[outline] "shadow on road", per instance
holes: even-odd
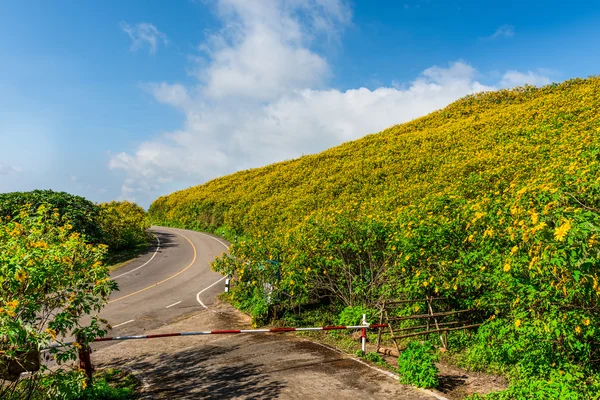
[[[285,382],[271,379],[261,372],[261,366],[248,361],[242,364],[220,363],[228,359],[227,353],[235,354],[239,346],[225,347],[206,345],[201,350],[195,349],[188,349],[168,355],[163,354],[147,361],[136,362],[126,358],[117,359],[112,361],[110,366],[130,368],[150,383],[150,387],[142,393],[142,398],[183,399],[212,399],[235,398],[256,399],[277,398],[281,391],[286,386]]]
[[[179,247],[179,245],[175,240],[176,235],[171,233],[161,232],[156,232],[155,230],[154,235],[158,237],[160,241],[160,249],[164,248]],[[153,252],[156,250],[156,246],[157,242],[155,241],[151,247],[150,245],[149,252]]]

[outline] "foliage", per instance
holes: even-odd
[[[93,386],[86,388],[81,397],[87,400],[127,400],[137,398],[135,391],[138,384],[137,380],[130,374],[120,370],[112,369],[108,369],[95,374]]]
[[[326,300],[344,306],[368,306],[384,298],[424,299],[427,295],[448,298],[445,309],[477,308],[478,322],[488,320],[475,336],[471,360],[483,367],[489,361],[515,372],[515,376],[548,379],[554,364],[574,364],[591,374],[598,372],[600,321],[600,237],[600,77],[591,77],[538,88],[531,86],[468,96],[432,114],[317,154],[238,173],[156,199],[149,209],[150,218],[157,224],[213,231],[221,229],[238,238],[229,255],[215,261],[214,268],[235,278],[231,296],[245,302],[262,293],[265,282],[273,287],[273,304],[303,305]]]
[[[439,360],[434,347],[431,343],[427,342],[422,343],[418,342],[411,342],[405,351],[401,352],[398,361],[398,371],[400,374],[400,382],[404,384],[409,384],[424,388],[434,388],[438,386],[439,382],[438,376],[439,371],[435,363]]]
[[[136,204],[126,201],[119,202],[114,201],[107,203],[103,203],[99,205],[100,211],[99,221],[100,229],[103,231],[104,243],[108,245],[111,251],[118,251],[133,248],[147,243],[147,235],[146,231],[149,227],[145,210]]]
[[[81,370],[61,370],[48,374],[36,374],[31,378],[21,379],[17,384],[15,390],[4,393],[2,399],[9,400],[19,400],[23,399],[34,400],[52,400],[56,399],[65,400],[121,400],[136,399],[136,393],[137,381],[132,375],[122,371],[113,369],[107,369],[94,374],[93,386],[86,386],[85,376]]]
[[[127,249],[133,249],[146,243],[147,237],[146,231],[149,226],[146,216],[146,212],[138,205],[127,201],[104,203],[97,205],[82,197],[62,192],[56,192],[49,190],[37,190],[29,192],[19,192],[0,194],[0,217],[16,217],[24,207],[31,213],[35,213],[40,205],[46,205],[49,209],[56,210],[59,215],[58,224],[71,226],[72,231],[80,234],[89,243],[97,244],[102,243],[108,245],[110,253],[114,253]]]
[[[509,388],[503,391],[491,393],[485,396],[475,395],[468,399],[472,400],[480,399],[493,400],[534,399],[542,400],[549,399],[582,400],[596,400],[600,398],[600,376],[596,375],[590,376],[584,373],[581,369],[574,366],[566,366],[566,369],[553,369],[546,379],[519,379],[511,382]]]
[[[72,226],[72,230],[85,236],[90,243],[102,243],[103,235],[98,223],[99,211],[99,207],[90,201],[82,197],[62,192],[55,192],[51,190],[36,190],[29,192],[17,192],[0,194],[0,217],[15,217],[20,213],[23,207],[26,207],[30,213],[35,213],[39,206],[46,205],[50,209],[56,209],[60,217],[60,223],[63,225],[67,223]]]
[[[337,322],[338,325],[347,326],[356,326],[362,324],[363,315],[366,314],[367,316],[367,322],[373,323],[373,317],[375,313],[372,310],[362,306],[350,306],[344,308],[340,314],[338,315]]]
[[[116,289],[116,283],[109,279],[108,272],[102,262],[107,246],[87,244],[80,233],[73,232],[73,227],[67,223],[63,225],[60,213],[47,205],[41,204],[34,213],[30,213],[29,207],[23,207],[19,213],[10,218],[0,219],[0,365],[6,365],[10,362],[23,362],[23,355],[34,349],[40,349],[52,342],[60,343],[68,336],[78,336],[86,342],[107,332],[104,322],[93,315],[88,323],[83,324],[82,317],[99,311],[106,302],[112,290]],[[77,347],[67,346],[53,349],[52,353],[59,363],[76,359]],[[78,381],[72,379],[58,379],[64,375],[54,374],[57,380],[51,386],[60,389],[60,385]],[[0,398],[4,389],[10,386],[1,386]]]

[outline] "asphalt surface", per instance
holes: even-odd
[[[151,230],[157,240],[147,253],[112,273],[111,277],[119,284],[119,290],[112,293],[108,304],[101,313],[99,317],[106,319],[113,328],[106,336],[138,335],[209,307],[214,303],[217,295],[223,291],[225,284],[224,278],[218,273],[211,271],[209,263],[226,251],[228,244],[225,240],[208,234],[174,228],[152,227]]]

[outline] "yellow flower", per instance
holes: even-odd
[[[55,330],[53,329],[47,328],[46,331],[51,337],[54,341],[56,338],[57,334]]]
[[[575,332],[578,334],[581,334],[582,330],[580,326],[576,326],[575,328]]]
[[[521,326],[522,321],[519,319],[518,318],[515,322],[515,327],[518,328]]]
[[[503,268],[505,272],[509,272],[511,268],[511,265],[508,263],[506,263]]]
[[[556,228],[554,232],[554,236],[555,240],[562,241],[563,241],[571,227],[571,222],[567,219],[562,225]]]
[[[519,250],[519,247],[518,246],[514,246],[511,250],[510,254],[513,255]]]
[[[20,282],[22,283],[27,277],[27,275],[22,269],[15,274],[15,279]]]
[[[587,318],[583,320],[583,324],[586,326],[589,326],[591,322],[589,318]]]

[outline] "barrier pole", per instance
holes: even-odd
[[[362,328],[362,338],[361,336],[362,344],[362,350],[363,354],[366,354],[366,331],[367,331],[366,327],[364,328]],[[366,314],[363,314],[362,325],[364,326],[368,326],[368,324],[366,318]]]

